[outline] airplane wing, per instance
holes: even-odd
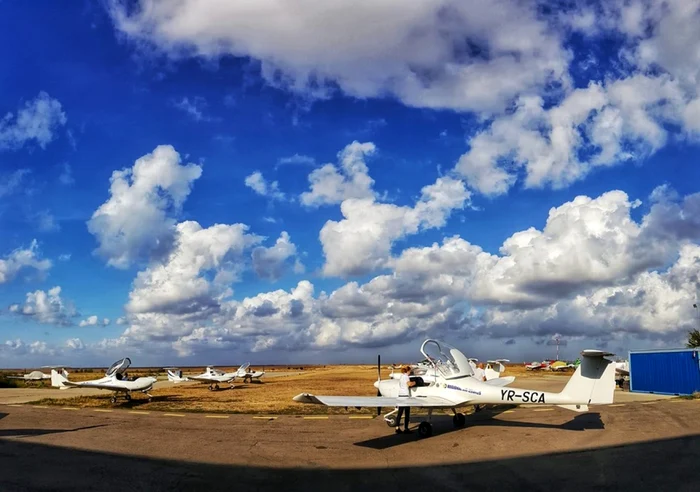
[[[127,391],[128,389],[123,386],[119,386],[106,383],[89,383],[87,382],[83,383],[79,383],[67,381],[62,382],[64,385],[74,387],[91,388],[114,391]]]
[[[485,384],[492,386],[500,387],[505,386],[511,383],[515,380],[515,376],[509,376],[507,377],[503,377],[491,379],[483,382]]]
[[[327,406],[340,407],[394,407],[398,406],[413,407],[452,408],[466,404],[468,400],[456,402],[439,397],[432,396],[428,397],[375,397],[353,396],[316,396],[305,392],[294,397],[293,400],[301,403],[316,404],[322,404]]]

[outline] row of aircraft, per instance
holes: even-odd
[[[123,393],[126,400],[130,402],[132,392],[141,392],[147,395],[150,403],[153,396],[149,393],[158,378],[151,376],[141,377],[134,379],[127,378],[127,370],[131,364],[131,360],[127,357],[116,362],[108,368],[103,378],[87,381],[73,382],[68,379],[68,374],[64,368],[61,374],[53,367],[50,377],[53,386],[63,390],[74,388],[91,388],[115,392],[111,399],[112,403],[116,403],[118,394]],[[250,365],[246,363],[233,373],[224,373],[209,365],[202,375],[184,376],[179,368],[170,367],[164,368],[167,372],[169,381],[176,383],[191,381],[209,383],[209,390],[219,390],[219,383],[231,382],[236,378],[240,378],[247,382],[258,380],[265,374],[261,371],[252,372],[248,370]]]
[[[400,406],[427,409],[427,417],[418,427],[419,437],[432,436],[432,414],[435,409],[447,409],[453,412],[453,425],[463,427],[466,422],[465,415],[457,410],[466,406],[509,404],[555,405],[577,412],[587,412],[590,405],[603,405],[613,403],[616,374],[628,369],[605,358],[614,354],[598,350],[584,350],[581,354],[581,362],[561,392],[555,393],[509,387],[515,377],[502,377],[505,359],[489,360],[483,378],[475,376],[476,359],[468,359],[461,351],[442,341],[428,339],[421,344],[420,351],[424,358],[421,362],[412,365],[411,381],[415,382],[409,397],[399,397],[399,380],[393,372],[388,379],[381,379],[380,360],[377,365],[377,380],[374,384],[378,396],[327,396],[302,393],[294,397],[293,401],[305,404],[319,404],[334,407],[372,407],[381,412],[381,408],[393,408],[383,418],[390,427],[396,426],[396,414]],[[132,380],[125,374],[132,361],[128,357],[111,365],[102,379],[72,383],[64,369],[61,374],[54,367],[51,372],[52,385],[62,389],[84,387],[115,391],[112,402],[116,402],[116,393],[124,393],[127,400],[131,400],[131,392],[141,391],[151,399],[150,391],[156,381],[156,377],[142,377]],[[184,376],[179,368],[166,368],[169,381],[176,383],[191,381],[209,383],[209,390],[219,389],[219,384],[232,382],[236,377],[248,382],[261,377],[265,372],[251,372],[247,363],[235,371],[225,373],[210,366],[200,375]]]
[[[246,363],[241,366],[234,372],[225,373],[216,369],[212,366],[207,366],[203,374],[197,375],[183,376],[182,371],[178,368],[173,367],[165,368],[168,375],[168,380],[174,383],[178,383],[190,381],[209,383],[209,391],[220,390],[219,383],[231,383],[231,388],[235,387],[232,383],[236,378],[243,379],[243,383],[249,383],[255,380],[259,380],[266,373],[263,371],[249,371],[250,363]]]

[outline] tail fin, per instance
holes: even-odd
[[[67,389],[70,387],[63,383],[68,380],[63,374],[59,374],[55,369],[51,369],[51,385],[60,389]]]
[[[588,411],[587,404],[612,404],[615,386],[615,366],[613,362],[605,357],[613,354],[597,350],[584,350],[581,354],[583,358],[581,363],[560,394],[567,397],[577,404],[571,405],[558,405],[564,408],[576,411]]]
[[[177,369],[173,368],[174,369],[167,369],[168,380],[175,383],[181,382],[187,380],[182,377],[182,370]]]

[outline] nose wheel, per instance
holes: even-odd
[[[453,417],[453,423],[455,428],[461,428],[465,426],[466,420],[465,415],[461,413],[456,413]]]
[[[389,427],[396,427],[397,421],[396,422],[396,417],[398,410],[397,408],[390,412],[383,417],[385,421]]]

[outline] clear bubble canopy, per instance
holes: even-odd
[[[446,379],[454,379],[471,376],[474,374],[473,370],[467,357],[458,349],[444,342],[432,339],[429,339],[424,341],[421,347],[421,352],[429,363]]]

